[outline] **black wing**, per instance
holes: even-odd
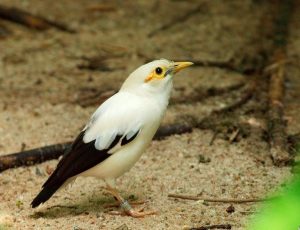
[[[138,134],[138,130],[131,138],[127,139],[126,135],[117,135],[113,141],[107,149],[99,150],[95,149],[95,140],[91,142],[87,143],[83,143],[84,130],[75,140],[70,148],[65,153],[62,159],[58,164],[56,169],[44,184],[42,190],[32,202],[31,205],[33,208],[38,206],[38,205],[47,201],[66,181],[66,180],[83,172],[95,166],[112,155],[107,153],[121,141],[121,145],[125,145],[133,141]]]

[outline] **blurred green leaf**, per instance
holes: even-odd
[[[281,197],[276,198],[270,203],[265,205],[261,213],[257,215],[247,229],[256,230],[296,230],[300,229],[300,178],[298,175],[291,184],[287,186],[286,190]]]

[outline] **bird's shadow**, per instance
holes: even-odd
[[[42,218],[53,219],[61,217],[81,215],[82,214],[88,214],[92,213],[96,215],[111,210],[111,208],[107,208],[106,206],[113,204],[117,203],[116,202],[113,197],[109,196],[99,195],[101,196],[91,196],[87,198],[79,200],[76,200],[76,203],[74,203],[70,204],[70,203],[59,205],[52,206],[40,211],[36,211],[28,217],[35,219]],[[132,194],[128,197],[127,195],[126,199],[131,200],[135,200],[136,198],[132,198]]]

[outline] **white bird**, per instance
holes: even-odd
[[[146,215],[154,214],[154,212],[147,212],[135,211],[126,200],[123,199],[115,187],[115,179],[125,173],[135,164],[151,141],[158,128],[165,113],[173,84],[173,75],[179,71],[193,64],[192,62],[176,62],[160,59],[143,65],[130,74],[123,84],[120,91],[105,101],[95,112],[88,123],[72,144],[71,148],[66,152],[58,164],[55,170],[42,187],[42,191],[38,194],[31,204],[33,208],[47,201],[60,187],[64,186],[79,176],[90,176],[99,178],[105,181],[107,191],[115,197],[126,214],[135,217],[142,217]]]

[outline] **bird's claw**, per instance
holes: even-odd
[[[148,212],[142,211],[136,211],[132,209],[124,212],[129,216],[137,218],[142,218],[146,216],[152,215],[156,215],[158,213],[155,211],[146,211]]]
[[[140,210],[136,211],[132,208],[130,204],[126,201],[126,200],[122,202],[120,206],[123,211],[110,211],[109,214],[114,215],[125,215],[137,218],[141,218],[150,215],[154,215],[158,213],[154,211],[150,211],[146,212],[145,213],[144,208],[143,206]],[[144,203],[146,202],[142,202],[142,205]],[[141,205],[141,202],[139,202],[140,203]],[[137,203],[136,201],[135,203]]]

